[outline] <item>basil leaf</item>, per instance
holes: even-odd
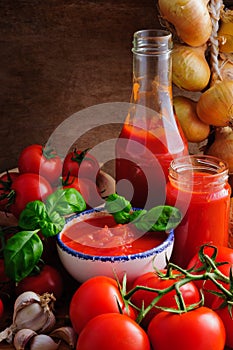
[[[67,189],[59,189],[57,190],[49,196],[48,197],[46,201],[46,208],[50,216],[50,214],[54,211],[61,215],[67,215],[71,214],[75,212],[80,212],[86,209],[86,203],[80,192],[73,188],[69,188]]]
[[[118,212],[123,211],[127,213],[129,213],[132,207],[130,202],[123,197],[118,195],[116,193],[109,195],[106,200],[105,207],[105,208],[108,212],[113,214]]]
[[[181,213],[177,208],[170,206],[165,205],[163,206],[157,206],[151,209],[142,215],[138,217],[138,219],[135,223],[135,225],[138,229],[146,231],[167,231],[173,229],[178,226],[178,225],[181,221],[182,218]]]
[[[4,253],[5,271],[8,277],[16,282],[18,282],[30,274],[33,269],[38,262],[42,254],[43,250],[43,245],[41,240],[37,233],[38,229],[34,231],[22,231],[15,234],[15,235],[8,239],[7,243],[4,249]]]
[[[112,214],[116,223],[123,224],[128,223],[130,220],[130,213],[127,213],[123,211],[120,211]]]
[[[54,236],[60,232],[63,228],[65,224],[65,219],[56,212],[54,212],[50,214],[47,220],[43,220],[40,222],[40,226],[41,232],[42,233],[44,237],[49,237]]]
[[[38,200],[34,200],[36,201],[29,202],[21,213],[19,219],[19,226],[24,229],[34,230],[40,228],[40,222],[48,219],[48,214],[47,216],[46,208],[44,203]]]

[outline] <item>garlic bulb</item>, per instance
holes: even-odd
[[[55,317],[52,310],[55,299],[54,296],[48,293],[44,293],[42,296],[30,291],[28,291],[19,295],[15,302],[14,306],[13,319],[12,325],[0,333],[0,341],[5,339],[9,342],[12,342],[13,335],[19,330],[24,328],[29,329],[33,331],[46,333],[50,331],[54,327],[55,323]]]

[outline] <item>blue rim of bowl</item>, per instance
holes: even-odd
[[[142,252],[134,254],[114,256],[101,256],[103,255],[95,256],[79,252],[68,247],[63,243],[61,239],[61,235],[64,229],[59,233],[57,234],[56,238],[58,246],[64,251],[70,255],[81,258],[81,259],[86,260],[106,262],[126,261],[140,259],[144,259],[149,257],[153,255],[160,254],[171,245],[174,241],[174,231],[173,229],[167,232],[167,237],[165,241],[161,244],[149,250]],[[96,209],[92,209],[86,210],[80,213],[77,213],[71,216],[66,219],[66,224],[75,218],[89,214],[97,212],[101,212],[105,211],[104,208],[98,208]],[[139,210],[136,208],[132,208],[132,210]]]

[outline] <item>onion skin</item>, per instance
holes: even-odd
[[[204,92],[203,92],[198,101],[196,110],[199,118],[205,123],[211,125],[219,127],[229,126],[233,126],[233,81],[217,81],[214,85]]]
[[[205,45],[201,47],[196,48],[185,45],[175,45],[172,54],[172,80],[175,85],[179,88],[194,92],[201,91],[208,85],[210,78],[211,72],[208,64],[205,58]]]
[[[221,52],[228,53],[233,53],[233,10],[225,10],[227,11],[222,11],[220,25],[218,32],[219,47],[219,51]]]
[[[229,127],[223,127],[225,128],[220,128],[215,131],[215,140],[207,150],[205,153],[209,155],[217,157],[223,160],[228,164],[229,172],[231,174],[233,174],[233,130]]]
[[[199,142],[203,141],[208,137],[210,130],[210,126],[202,122],[198,117],[196,113],[196,102],[186,97],[182,96],[176,96],[173,98],[173,102],[175,113],[179,121],[181,127],[188,142]]]
[[[226,81],[227,80],[233,81],[233,61],[227,60],[227,59],[224,61],[222,63],[220,59],[219,62],[219,66],[220,73],[222,80]]]
[[[167,21],[173,24],[176,30],[177,34],[183,42],[191,46],[200,46],[206,43],[211,35],[212,29],[212,24],[209,12],[207,6],[208,1],[202,0],[158,0],[158,3],[161,14]]]

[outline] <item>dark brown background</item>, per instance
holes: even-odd
[[[0,5],[1,24],[0,57],[0,113],[1,117],[0,138],[0,172],[16,166],[19,153],[25,146],[34,143],[40,143],[45,144],[53,131],[60,123],[74,113],[90,106],[106,102],[128,102],[131,94],[132,64],[131,45],[133,33],[137,30],[153,27],[159,27],[155,0],[117,0],[90,1],[86,0],[10,0],[1,0]],[[107,131],[110,135],[115,132],[110,125]]]

